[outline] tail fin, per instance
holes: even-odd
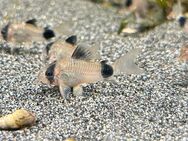
[[[112,65],[114,69],[114,75],[123,74],[140,74],[144,72],[143,70],[136,65],[134,61],[135,61],[135,60],[138,55],[139,54],[141,53],[141,49],[137,48],[136,48],[132,50],[128,52],[128,53],[121,57],[117,60]]]

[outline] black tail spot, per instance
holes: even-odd
[[[43,37],[47,40],[51,39],[51,38],[55,37],[55,32],[47,27],[45,29],[44,27]]]
[[[103,77],[103,78],[107,78],[113,75],[113,70],[112,66],[111,66],[107,64],[106,65],[107,61],[101,61],[101,73]]]

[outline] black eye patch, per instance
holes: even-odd
[[[7,25],[2,28],[1,32],[3,39],[7,41],[8,39],[8,31],[10,24],[9,22]]]
[[[46,77],[50,82],[51,83],[53,83],[54,79],[54,72],[56,64],[56,62],[53,62],[47,69],[45,73]]]

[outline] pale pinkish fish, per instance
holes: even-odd
[[[36,23],[37,22],[36,19],[32,19],[25,22],[17,23],[10,23],[10,22],[1,29],[1,38],[6,41],[8,42],[15,43],[20,43],[37,42],[44,41],[52,38],[55,37],[55,33],[50,29],[48,27],[44,28],[44,29],[37,26]]]
[[[91,53],[87,48],[77,47],[70,58],[61,58],[50,64],[45,68],[42,69],[39,74],[38,78],[42,83],[47,84],[59,86],[59,88],[61,95],[65,98],[63,99],[68,99],[71,93],[73,93],[73,95],[81,95],[83,90],[81,85],[87,83],[96,83],[94,82],[110,79],[114,79],[112,78],[114,75],[121,74],[138,74],[143,73],[143,70],[141,69],[134,63],[133,58],[135,59],[138,54],[139,54],[141,50],[139,49],[134,49],[120,58],[114,63],[111,65],[107,64],[107,61],[92,61],[91,57]]]
[[[43,52],[43,60],[49,64],[55,61],[60,58],[70,58],[74,51],[76,47],[77,39],[78,38],[74,35],[73,35],[69,37],[65,40],[61,39],[58,39],[55,41],[48,43],[46,47]]]

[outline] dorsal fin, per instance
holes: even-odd
[[[36,22],[37,24],[37,20],[34,18],[32,19],[31,19],[25,22],[26,24],[30,24],[34,26],[37,26]]]
[[[92,54],[89,49],[84,46],[82,46],[78,45],[74,51],[72,55],[73,60],[74,59],[87,60],[91,60],[92,58]]]
[[[65,41],[70,44],[75,45],[76,45],[77,41],[77,36],[75,35],[71,35],[73,36],[68,37]]]

